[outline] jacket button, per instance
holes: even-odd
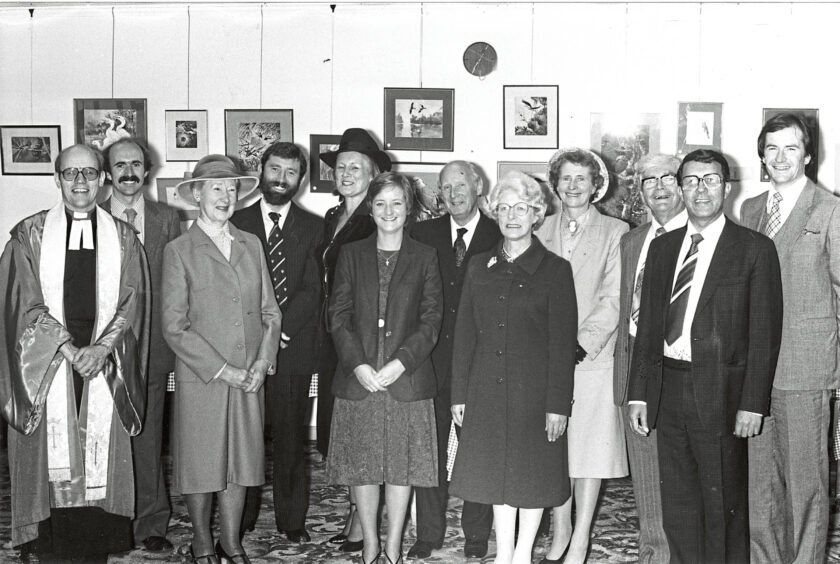
[[[242,350],[244,347],[245,346],[241,344],[237,344],[236,346],[236,350]]]
[[[385,335],[386,337],[390,337],[392,334],[392,332],[390,331],[386,331]]]
[[[233,297],[232,301],[236,303],[237,302],[239,302],[239,297]]]
[[[456,313],[456,309],[454,308],[450,308],[450,312],[452,313]]]
[[[499,350],[496,353],[498,357],[501,357],[503,355],[503,351]]]
[[[456,285],[455,284],[455,282],[454,281],[450,281],[449,285],[452,286]]]
[[[233,324],[238,327],[242,325],[242,322],[241,321],[237,321]]]
[[[500,322],[499,324],[498,322],[498,326],[499,328],[503,328],[505,327],[505,323],[504,322]]]
[[[504,380],[502,377],[499,377],[497,380],[498,384],[502,384]]]
[[[505,296],[503,295],[498,297],[499,301],[503,301],[505,300]]]

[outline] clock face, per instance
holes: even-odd
[[[466,49],[463,56],[463,61],[465,68],[469,73],[479,77],[483,77],[487,75],[496,68],[497,60],[497,54],[494,48],[489,44],[485,42],[475,42]]]

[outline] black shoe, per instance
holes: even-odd
[[[467,558],[482,558],[486,556],[488,548],[488,544],[487,541],[477,540],[467,540],[464,547],[464,553]]]
[[[167,538],[160,536],[150,536],[142,541],[143,546],[146,551],[153,552],[168,552],[173,550],[173,545]]]
[[[303,542],[310,542],[311,538],[305,528],[298,529],[288,529],[284,530],[280,529],[280,532],[285,534],[289,541],[299,544]]]
[[[40,559],[38,555],[35,551],[35,541],[31,541],[20,545],[20,560],[24,563],[28,563],[35,564],[40,563]]]
[[[339,551],[347,553],[352,552],[357,552],[363,550],[364,541],[360,540],[356,541],[347,540],[339,547]]]
[[[330,538],[327,542],[331,544],[336,544],[340,545],[347,541],[347,535],[343,533],[340,533]]]
[[[433,550],[442,548],[442,544],[438,544],[436,545],[427,541],[418,540],[407,553],[407,557],[412,559],[417,558],[422,559],[430,557]]]
[[[214,548],[221,564],[251,564],[251,562],[247,555],[243,552],[238,554],[230,555],[227,554],[222,547],[218,540]]]

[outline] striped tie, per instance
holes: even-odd
[[[772,197],[773,199],[769,215],[769,219],[767,224],[765,234],[772,239],[779,231],[782,225],[781,219],[780,204],[782,200],[782,195],[778,192],[774,192]]]
[[[702,235],[696,233],[691,236],[691,245],[686,255],[672,291],[666,326],[665,337],[666,343],[670,346],[681,336],[689,297],[691,284],[696,266],[698,246],[703,239]]]
[[[642,258],[642,265],[639,271],[634,288],[631,316],[634,323],[638,324],[641,293],[645,268],[645,258]],[[666,232],[665,228],[661,226],[655,230],[654,238],[658,237]]]
[[[284,240],[281,229],[279,226],[280,213],[271,212],[268,214],[274,225],[268,237],[269,259],[269,265],[271,278],[273,285],[275,297],[278,305],[282,307],[288,298],[286,285],[287,281],[284,264],[286,259],[283,255],[282,248]]]

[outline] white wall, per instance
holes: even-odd
[[[384,87],[455,88],[455,149],[452,153],[396,151],[396,160],[438,162],[462,157],[478,162],[493,179],[497,161],[547,161],[553,150],[504,150],[502,140],[502,86],[506,84],[560,84],[560,146],[589,146],[590,112],[649,112],[661,114],[661,150],[675,151],[678,101],[723,102],[722,148],[738,167],[742,178],[735,203],[768,187],[759,182],[755,140],[764,107],[816,107],[821,111],[820,182],[835,187],[835,156],[840,138],[837,123],[840,106],[833,60],[840,44],[834,25],[840,15],[840,4],[634,4],[616,3],[580,4],[339,4],[333,14],[328,4],[189,5],[172,2],[151,6],[37,7],[32,18],[27,8],[0,8],[0,124],[60,124],[63,147],[73,143],[73,98],[139,97],[148,99],[148,135],[159,156],[164,154],[164,109],[208,109],[211,152],[224,152],[224,108],[294,108],[295,140],[307,149],[310,133],[339,133],[350,126],[363,126],[382,139]],[[1,176],[0,242],[18,219],[56,203],[59,194],[50,176]],[[482,81],[465,73],[460,59],[466,46],[478,39],[492,43],[499,54],[498,70]],[[304,206],[321,213],[336,202],[332,196],[304,193],[299,198]],[[164,163],[155,173],[162,177],[182,176],[194,163]]]

